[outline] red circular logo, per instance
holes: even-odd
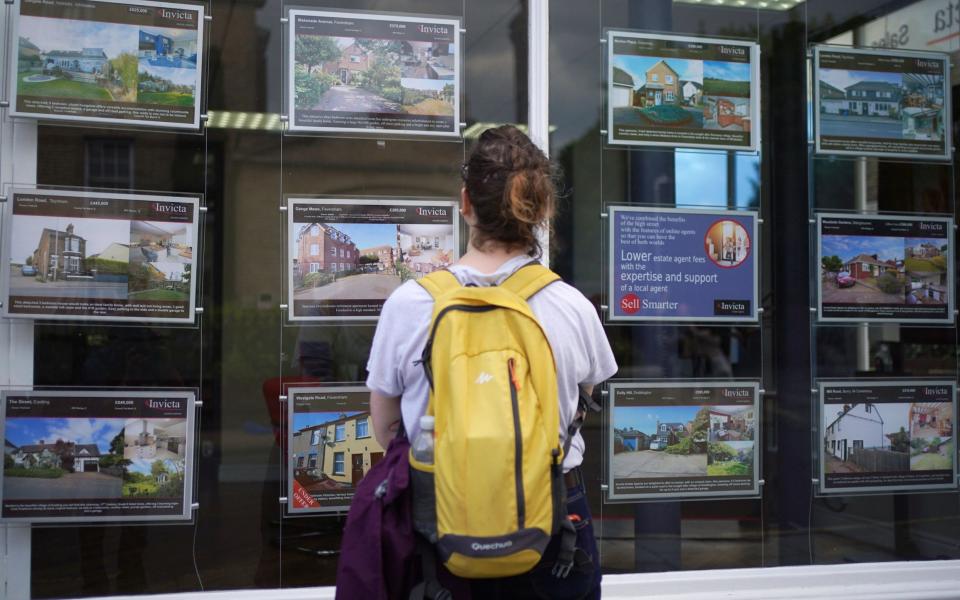
[[[620,308],[624,313],[632,315],[639,311],[641,307],[641,303],[640,299],[636,294],[630,293],[623,297],[620,302]]]

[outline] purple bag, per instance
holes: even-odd
[[[405,435],[398,435],[390,444],[384,458],[376,464],[358,484],[344,528],[336,581],[336,598],[346,600],[406,600],[410,590],[416,582],[417,570],[409,475],[409,442]]]

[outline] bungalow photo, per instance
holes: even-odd
[[[750,64],[624,55],[614,55],[610,98],[614,125],[664,128],[701,129],[718,129],[732,131],[750,131]]]
[[[185,474],[185,462],[182,458],[178,459],[165,458],[137,459],[129,461],[122,489],[122,498],[174,498],[178,499],[183,497]]]
[[[737,221],[726,219],[718,221],[712,225],[705,235],[704,245],[708,258],[715,264],[722,267],[729,268],[738,266],[744,262],[748,256],[751,248],[751,240],[746,228]]]
[[[123,421],[118,419],[62,418],[45,418],[25,417],[7,419],[5,426],[5,438],[3,496],[4,500],[37,500],[121,498],[127,463],[123,454]]]
[[[910,471],[941,470],[952,470],[955,453],[955,441],[953,437],[953,408],[950,402],[917,402],[910,404],[909,413],[910,453]]]
[[[709,407],[691,406],[616,406],[613,417],[614,443],[611,469],[614,479],[635,479],[670,478],[707,475],[708,461],[708,429],[710,422]]]
[[[820,134],[826,136],[872,138],[905,139],[902,118],[904,86],[904,77],[902,73],[891,72],[820,68],[819,73],[819,90]]]
[[[906,278],[909,283],[906,298],[906,304],[943,305],[948,303],[949,290],[948,285],[948,266],[949,246],[944,238],[923,239],[919,238],[907,238],[905,242],[904,259],[904,267]]]
[[[304,110],[373,113],[453,115],[453,85],[457,69],[455,44],[442,42],[423,42],[302,34],[297,34],[294,47],[295,108]]]
[[[129,236],[129,220],[95,219],[21,215],[14,215],[11,230],[9,276],[9,296],[14,297],[87,298],[124,300],[128,298]]]
[[[825,473],[832,474],[886,472],[907,472],[911,470],[911,403],[871,403],[838,404],[823,404],[823,468]]]
[[[883,236],[834,235],[821,235],[821,296],[823,304],[848,303],[871,305],[885,304],[902,305],[911,303],[910,283],[905,272],[905,238]]]
[[[340,412],[324,412],[294,413],[291,455],[294,478],[308,493],[316,496],[355,487],[372,466],[384,457],[384,450],[374,438],[369,411],[344,411]]]
[[[405,225],[370,223],[311,223],[297,225],[291,248],[293,276],[294,298],[300,300],[358,299],[386,299],[392,291],[406,280],[419,278],[426,274],[449,266],[455,258],[454,232],[453,225]]]
[[[193,256],[192,228],[187,224],[171,222],[128,221],[129,300],[190,301]]]
[[[139,103],[193,107],[198,77],[197,70],[198,52],[196,31],[170,28],[141,28],[139,32],[137,90]]]
[[[17,85],[17,96],[137,103],[138,81],[138,47],[140,27],[135,25],[25,16],[21,16],[19,22]]]

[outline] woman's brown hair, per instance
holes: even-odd
[[[553,167],[546,155],[523,133],[514,126],[505,125],[486,130],[480,137],[478,142],[464,166],[462,174],[469,199],[476,215],[476,222],[472,227],[471,244],[479,249],[489,242],[502,244],[511,249],[523,248],[531,256],[541,256],[542,250],[537,235],[537,227],[549,228],[555,209],[555,190]]]

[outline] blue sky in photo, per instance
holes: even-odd
[[[293,431],[298,431],[311,426],[318,425],[339,419],[345,414],[347,417],[359,414],[365,411],[337,411],[335,412],[323,412],[295,413],[293,419]]]
[[[43,17],[24,16],[20,18],[19,35],[28,39],[45,53],[53,51],[81,51],[85,48],[101,48],[110,60],[125,52],[137,55],[139,46],[139,26]]]
[[[875,71],[857,71],[841,69],[820,69],[820,79],[841,90],[845,90],[849,86],[862,81],[875,81],[888,83],[900,86],[902,81],[902,75],[899,73]]]
[[[871,255],[877,254],[879,260],[901,260],[905,257],[904,248],[904,237],[866,236],[823,235],[821,245],[821,255],[825,257],[834,255],[838,256],[845,262],[861,254]]]
[[[133,459],[128,467],[127,467],[129,471],[140,473],[146,475],[151,475],[152,464],[158,459]],[[172,474],[178,470],[174,468],[174,461],[169,459],[163,459],[163,462],[166,463],[167,468]],[[183,470],[182,465],[179,470]]]
[[[5,438],[17,446],[37,444],[42,440],[47,444],[54,444],[58,439],[83,444],[96,444],[102,454],[109,452],[110,441],[124,429],[124,419],[54,418],[19,417],[7,419],[5,425]]]
[[[453,85],[455,82],[448,80],[439,80],[419,78],[401,78],[401,88],[429,91],[440,91],[447,85]]]
[[[943,238],[909,238],[905,240],[905,246],[908,247],[918,248],[923,244],[930,244],[934,246],[938,249],[947,243],[947,240]]]
[[[743,63],[723,61],[703,61],[703,77],[728,81],[750,81],[750,67],[749,63]]]
[[[645,84],[645,72],[661,60],[663,60],[679,74],[679,79],[683,81],[691,80],[701,83],[703,76],[703,62],[696,60],[684,60],[671,58],[663,59],[656,57],[624,55],[615,55],[613,59],[613,65],[632,74],[636,89]]]
[[[615,428],[619,429],[630,428],[649,434],[655,433],[657,422],[666,423],[678,422],[684,424],[693,419],[701,406],[662,406],[640,407],[627,406],[625,407],[615,407],[613,423]]]
[[[381,245],[387,245],[396,246],[397,240],[397,225],[393,224],[365,223],[330,223],[328,224],[350,237],[358,249],[363,249]]]

